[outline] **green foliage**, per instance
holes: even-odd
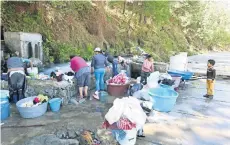
[[[164,23],[168,22],[170,16],[170,12],[169,1],[146,1],[142,4],[144,4],[144,14],[147,16],[151,16],[155,19],[157,23]]]

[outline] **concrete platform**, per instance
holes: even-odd
[[[215,95],[213,100],[203,98],[203,94],[206,94],[205,84],[205,80],[196,80],[198,81],[193,81],[186,85],[185,89],[178,92],[180,93],[175,106],[172,111],[168,113],[164,113],[153,111],[153,115],[148,118],[148,122],[144,125],[144,130],[146,137],[138,139],[136,144],[139,145],[211,145],[229,145],[230,143],[230,80],[216,80]],[[2,145],[25,145],[24,142],[31,139],[36,136],[51,133],[51,134],[62,128],[74,129],[76,130],[80,128],[95,129],[102,131],[101,126],[105,114],[111,106],[111,104],[105,104],[95,101],[88,101],[85,103],[77,106],[71,105],[62,106],[60,113],[53,113],[49,111],[43,116],[35,119],[22,119],[13,106],[11,116],[8,120],[4,121],[5,124],[1,126],[26,126],[31,125],[42,124],[45,126],[31,127],[15,127],[1,128],[2,132],[1,136],[2,140]],[[102,140],[111,141],[109,130],[101,136]],[[103,144],[113,145],[116,142],[107,142]]]
[[[196,55],[188,57],[188,61],[190,62],[188,65],[188,69],[199,74],[206,74],[207,64],[208,59],[214,59],[216,61],[215,68],[217,72],[217,75],[222,76],[230,76],[230,52],[214,52],[212,53]]]

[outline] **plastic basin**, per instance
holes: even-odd
[[[25,98],[23,99],[18,101],[16,104],[16,106],[21,116],[21,117],[26,118],[34,118],[44,115],[47,110],[48,102],[43,103],[40,105],[32,107],[21,107],[22,104],[29,101],[33,101],[36,96],[32,97]]]
[[[173,89],[173,87],[168,85],[160,84],[160,87],[164,88]]]
[[[126,95],[130,84],[120,85],[107,84],[107,90],[109,94],[110,95],[116,97],[122,97]]]
[[[193,72],[183,71],[172,70],[168,70],[168,74],[173,75],[178,75],[182,77],[182,79],[187,80],[188,80],[192,77],[194,73]]]
[[[54,98],[50,100],[49,99],[49,104],[51,109],[52,110],[50,111],[57,112],[61,109],[60,108],[62,100],[61,98]]]
[[[161,112],[170,112],[174,106],[176,102],[177,96],[178,98],[178,93],[175,91],[171,89],[159,87],[160,88],[153,88],[149,90],[149,95],[152,96],[153,100],[153,109]]]
[[[1,120],[3,120],[7,119],[10,115],[10,106],[9,102],[5,101],[2,101],[0,102],[1,106],[1,111],[0,109],[1,116]]]

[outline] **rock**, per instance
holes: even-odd
[[[70,139],[76,138],[77,136],[77,135],[74,130],[68,130],[68,134]]]
[[[61,139],[66,138],[68,138],[67,134],[68,135],[67,129],[61,129],[59,130],[55,133],[57,137]]]

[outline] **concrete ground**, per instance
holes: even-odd
[[[154,115],[148,119],[149,123],[146,123],[144,128],[146,137],[138,141],[138,145],[144,144],[147,145],[159,144],[182,145],[226,145],[230,144],[230,88],[230,80],[216,80],[215,95],[212,100],[201,97],[206,93],[205,84],[205,80],[199,80],[197,81],[189,82],[184,90],[180,90],[179,93],[180,94],[178,98],[175,106],[170,113],[166,113],[154,112]]]
[[[188,65],[189,70],[202,74],[206,74],[207,64],[208,59],[214,59],[216,61],[215,68],[217,72],[217,75],[228,76],[230,76],[230,52],[211,52],[213,53],[201,54],[188,57],[189,64]]]
[[[230,144],[230,80],[216,80],[215,95],[213,100],[208,99],[201,97],[206,93],[205,84],[205,80],[189,81],[184,89],[179,91],[179,96],[175,106],[172,111],[168,113],[164,113],[153,111],[152,115],[148,119],[146,125],[144,126],[144,130],[146,137],[137,140],[137,145],[151,145],[155,144],[186,145],[225,145]],[[10,118],[4,122],[5,124],[1,127],[8,126],[16,126],[16,127],[6,128],[2,128],[2,132],[1,136],[2,140],[2,145],[14,145],[23,144],[26,140],[30,140],[32,137],[40,135],[54,132],[63,127],[79,129],[79,128],[96,129],[100,128],[103,121],[103,117],[111,105],[112,104],[104,104],[94,101],[87,101],[87,102],[78,106],[70,105],[62,107],[60,113],[53,113],[49,111],[43,116],[35,119],[22,119],[14,107]],[[18,126],[38,125],[40,124],[45,125],[38,127],[24,127],[16,128]]]

